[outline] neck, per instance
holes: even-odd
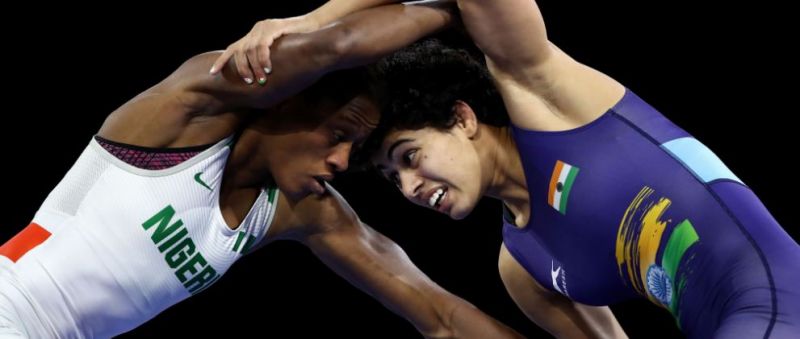
[[[267,162],[264,156],[267,153],[263,150],[264,144],[261,134],[250,128],[245,128],[239,137],[226,165],[225,178],[225,184],[229,189],[255,187],[262,187],[269,184],[273,181]]]
[[[484,163],[484,173],[489,173],[488,184],[485,195],[501,200],[518,216],[522,213],[527,213],[526,209],[529,203],[529,195],[520,156],[509,126],[497,127],[484,125],[487,129],[487,138],[482,151],[481,159],[488,159]]]

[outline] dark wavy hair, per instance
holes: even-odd
[[[382,112],[380,123],[366,141],[361,149],[355,153],[352,159],[353,164],[362,169],[369,168],[370,157],[379,147],[390,130],[413,130],[430,127],[445,131],[450,128],[457,122],[453,109],[456,100],[464,101],[472,108],[480,122],[496,126],[504,126],[509,124],[509,119],[502,99],[493,83],[486,66],[471,56],[468,51],[447,46],[434,39],[429,39],[417,43],[384,58],[371,67],[371,72],[381,88],[375,92]]]

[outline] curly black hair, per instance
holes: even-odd
[[[486,66],[471,56],[468,51],[447,46],[434,39],[427,39],[412,45],[380,60],[371,67],[371,73],[379,81],[381,88],[376,92],[382,113],[380,122],[360,150],[356,152],[351,160],[356,167],[363,169],[369,168],[370,157],[379,147],[390,130],[413,130],[430,127],[446,131],[457,122],[453,109],[456,100],[464,101],[471,107],[480,122],[495,126],[504,126],[509,124],[509,119],[502,99],[493,83]]]

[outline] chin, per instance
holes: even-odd
[[[283,181],[277,181],[276,179],[276,184],[281,192],[289,198],[296,201],[304,198],[311,193],[301,185],[295,183]]]
[[[471,213],[472,209],[473,208],[467,209],[458,209],[454,206],[451,210],[449,215],[451,219],[457,220],[461,220],[465,218]]]
[[[301,191],[288,191],[290,192],[282,191],[287,197],[289,197],[291,200],[296,201],[301,200],[312,194],[307,191],[303,190]]]

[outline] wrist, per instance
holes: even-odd
[[[311,31],[315,31],[324,26],[328,24],[320,14],[313,10],[312,12],[296,17],[301,25],[309,32]]]

